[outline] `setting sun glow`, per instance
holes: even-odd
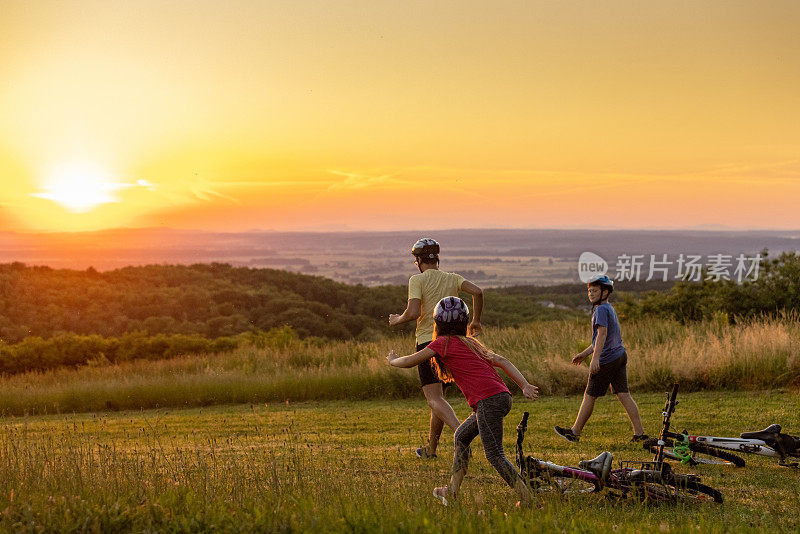
[[[43,192],[31,194],[32,196],[53,201],[61,205],[73,213],[82,213],[87,212],[102,204],[119,202],[114,193],[125,185],[111,182],[103,172],[91,164],[81,163],[70,163],[57,168],[47,178]]]
[[[399,2],[364,0],[343,3],[241,0],[234,2],[118,2],[78,0],[71,2],[4,2],[0,57],[0,230],[56,232],[158,227],[244,231],[252,229],[295,230],[517,227],[794,229],[800,227],[800,128],[800,68],[800,3],[794,0],[677,2],[480,2]]]

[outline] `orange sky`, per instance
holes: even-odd
[[[800,228],[800,46],[800,3],[793,0],[767,2],[543,2],[382,2],[271,1],[267,2],[30,2],[0,0],[3,25],[0,41],[0,230],[89,230],[114,227],[161,226],[215,230],[523,226],[552,227],[686,227],[717,224],[740,228]]]

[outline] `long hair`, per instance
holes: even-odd
[[[488,353],[488,349],[479,341],[475,338],[467,335],[467,322],[443,323],[435,321],[433,339],[440,337],[447,337],[443,353],[446,354],[452,337],[456,337],[462,341],[467,348],[477,356],[489,360]],[[453,383],[454,379],[451,371],[443,361],[442,357],[437,352],[432,360],[433,367],[436,372],[439,379],[446,383]]]

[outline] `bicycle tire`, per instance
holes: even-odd
[[[730,463],[737,467],[745,467],[745,460],[739,456],[728,451],[704,444],[695,442],[689,444],[690,451],[718,458]]]
[[[696,454],[692,454],[690,463],[693,465],[700,464],[731,464],[737,467],[745,467],[745,460],[739,456],[730,452],[700,443],[689,443],[689,450]],[[643,442],[643,448],[657,455],[659,446],[657,438],[651,438]],[[678,461],[683,460],[665,447],[664,458]],[[664,441],[666,447],[673,447],[673,441],[668,439]],[[707,458],[695,456],[697,454],[707,455],[720,460],[718,461]]]
[[[572,477],[566,477],[551,475],[549,478],[549,487],[562,495],[577,495],[583,493],[595,493],[601,490],[599,483]]]
[[[648,492],[657,491],[661,491],[670,501],[677,502],[690,502],[692,503],[705,502],[723,503],[723,496],[719,491],[709,486],[693,480],[688,480],[677,483],[657,484],[653,484],[648,488]]]
[[[705,484],[698,482],[696,478],[683,475],[671,475],[665,480],[657,473],[642,473],[639,478],[631,481],[631,486],[639,497],[645,500],[653,500],[661,502],[708,502],[723,503],[723,497],[719,491]]]
[[[550,474],[545,474],[539,479],[542,483],[533,488],[536,492],[543,493],[550,492],[564,495],[568,495],[599,492],[601,488],[599,483],[585,480],[569,476],[562,476],[559,474],[552,473]]]

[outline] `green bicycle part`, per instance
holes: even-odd
[[[682,439],[675,439],[673,447],[673,454],[680,460],[683,465],[688,465],[691,461],[691,452],[689,446],[689,442],[688,435],[682,434]]]

